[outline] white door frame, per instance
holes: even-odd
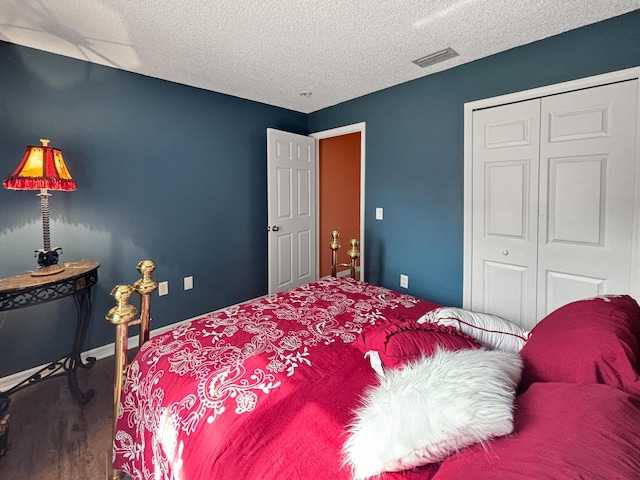
[[[365,250],[364,231],[365,233],[365,179],[366,153],[365,149],[366,143],[366,121],[354,124],[331,129],[310,134],[309,136],[316,139],[316,192],[319,192],[319,179],[320,157],[319,140],[353,133],[360,132],[361,139],[360,180],[360,228],[359,249],[361,254],[359,263],[360,279],[364,279],[365,263],[366,258],[364,254]],[[318,239],[317,244],[318,246],[316,256],[316,272],[320,271],[319,259],[320,255],[320,248],[324,248],[329,243],[330,239]],[[316,230],[319,236],[319,201],[316,201]]]
[[[628,80],[640,79],[640,67],[631,68],[538,88],[471,102],[464,104],[464,219],[463,304],[463,308],[470,308],[471,302],[472,233],[472,163],[473,159],[472,150],[472,123],[473,111],[526,100]],[[635,299],[640,300],[640,267],[638,263],[640,259],[640,214],[640,106],[639,104],[637,121],[636,176],[636,181],[634,205],[634,213],[631,286],[631,294]]]

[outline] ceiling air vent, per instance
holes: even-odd
[[[417,66],[424,68],[460,55],[456,51],[451,48],[447,48],[442,50],[428,55],[413,61]]]

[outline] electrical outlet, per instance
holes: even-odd
[[[376,220],[383,220],[383,208],[377,206],[375,216],[376,214]]]
[[[169,291],[168,286],[168,281],[163,281],[158,284],[158,295],[161,296],[168,295]]]
[[[404,288],[408,288],[409,277],[407,275],[401,274],[400,277],[400,287]]]
[[[193,276],[187,276],[189,277],[184,277],[184,290],[188,290],[193,289]]]

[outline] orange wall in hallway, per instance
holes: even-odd
[[[331,241],[331,230],[338,230],[340,234],[339,240],[343,247],[338,252],[338,263],[348,263],[349,259],[346,254],[350,247],[349,240],[354,237],[360,241],[360,178],[361,135],[359,131],[349,134],[323,139],[319,141],[319,236],[320,260],[319,273],[321,278],[330,275],[331,251],[328,246]],[[338,271],[347,269],[343,268]]]

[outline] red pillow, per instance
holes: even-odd
[[[406,320],[389,323],[380,323],[364,327],[354,344],[363,354],[372,351],[377,351],[383,364],[386,368],[397,368],[426,356],[433,354],[437,348],[453,351],[469,348],[479,348],[479,343],[470,337],[458,331],[453,327],[429,323],[418,324],[413,320]]]
[[[494,480],[498,479],[521,480],[550,478],[583,479],[640,479],[640,398],[604,385],[583,385],[556,383],[535,383],[523,394],[516,397],[514,413],[514,433],[506,437],[497,438],[483,445],[478,444],[462,450],[444,460],[433,480]]]
[[[626,295],[602,297],[574,302],[555,310],[535,326],[528,340],[520,353],[524,363],[523,379],[520,386],[521,392],[534,382],[560,382],[586,384],[593,383],[607,384],[631,393],[640,394],[640,379],[638,375],[638,360],[640,360],[640,308],[632,297]]]

